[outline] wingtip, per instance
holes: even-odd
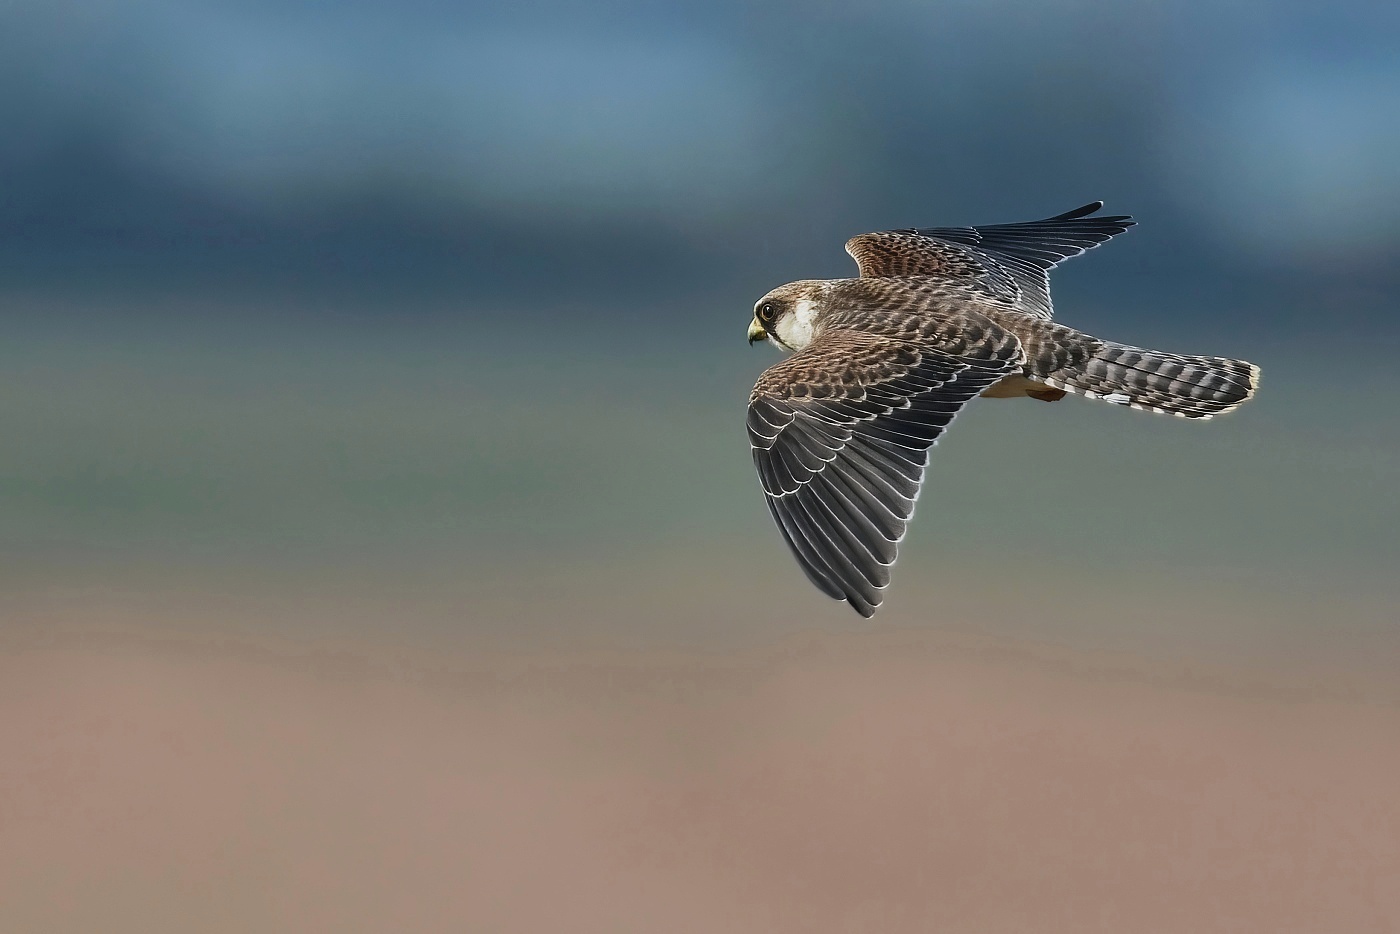
[[[879,608],[883,600],[881,597],[881,603],[870,604],[860,598],[849,595],[843,598],[854,611],[860,616],[865,619],[871,618]]]
[[[1120,233],[1138,224],[1130,215],[1096,215],[1096,212],[1103,208],[1104,204],[1103,200],[1098,200],[1050,219],[1049,222],[1086,220],[1087,224],[1097,224],[1100,228],[1110,232],[1098,242],[1105,241],[1114,234]]]
[[[1104,202],[1101,200],[1096,200],[1080,207],[1056,216],[1052,219],[1059,220],[1072,220],[1077,219],[1091,215],[1104,207]]]
[[[1103,208],[1105,203],[1100,199],[1049,219],[1054,221],[1077,220],[1091,216]],[[1129,215],[1097,216],[1093,220],[1115,224],[1123,229],[1136,226],[1137,222]]]

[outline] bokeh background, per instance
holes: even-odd
[[[1400,921],[1400,795],[1377,777],[1394,773],[1400,628],[1400,426],[1392,396],[1400,339],[1400,8],[1367,2],[595,3],[440,4],[432,0],[17,2],[0,5],[0,683],[0,923],[14,930],[1025,930],[1387,930]],[[746,392],[773,352],[742,341],[754,299],[783,281],[850,274],[842,242],[863,230],[1036,219],[1096,199],[1142,225],[1055,274],[1059,318],[1101,336],[1171,350],[1244,356],[1264,367],[1261,396],[1230,418],[1190,425],[1073,400],[975,403],[939,449],[886,606],[871,624],[810,588],[768,522],[741,425]]]

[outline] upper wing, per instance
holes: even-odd
[[[1039,318],[1052,318],[1053,308],[1049,294],[1048,271],[1064,259],[1079,255],[1135,224],[1129,216],[1091,216],[1103,206],[1100,201],[1054,217],[1032,222],[974,227],[909,229],[864,234],[847,241],[846,250],[857,262],[862,277],[929,276],[959,280],[991,300]]]
[[[1020,364],[1025,354],[1015,337],[983,318],[974,340],[946,350],[931,342],[912,342],[849,331],[823,333],[810,346],[763,372],[751,395],[747,421],[753,455],[771,513],[808,578],[829,597],[846,600],[866,618],[879,606],[921,485],[929,449],[967,400]]]

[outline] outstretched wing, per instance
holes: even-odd
[[[747,420],[753,455],[771,513],[802,568],[813,583],[832,598],[847,600],[858,613],[869,618],[880,604],[921,486],[929,449],[966,402],[1021,363],[1024,353],[1017,339],[982,317],[975,341],[961,340],[957,348],[941,348],[933,342],[912,342],[852,331],[836,331],[820,335],[810,346],[763,372],[751,395]]]
[[[992,301],[1036,317],[1051,319],[1054,310],[1049,294],[1048,271],[1061,261],[1083,253],[1135,224],[1129,216],[1093,216],[1103,205],[1099,201],[1057,216],[1032,222],[974,227],[909,229],[864,234],[847,241],[846,250],[857,262],[862,277],[927,276],[957,280]]]

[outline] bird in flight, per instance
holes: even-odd
[[[750,396],[746,424],[769,511],[802,569],[817,588],[869,618],[881,604],[921,486],[930,449],[960,409],[975,396],[1059,401],[1067,392],[1150,412],[1201,420],[1230,411],[1255,395],[1260,368],[1239,359],[1160,352],[1102,340],[1053,321],[1048,271],[1134,225],[1129,216],[1098,216],[1100,201],[1041,221],[974,227],[908,229],[862,234],[845,243],[859,267],[859,278],[796,281],[772,290],[756,303],[747,339],[767,341],[792,354],[762,373]]]

